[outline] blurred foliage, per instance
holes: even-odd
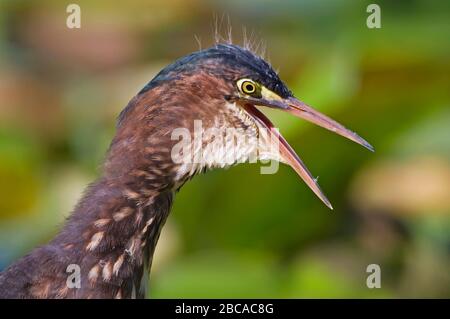
[[[83,188],[99,174],[99,167],[114,132],[115,118],[131,97],[163,67],[178,57],[213,43],[214,17],[230,16],[235,43],[242,43],[243,27],[254,41],[264,40],[271,62],[298,97],[358,132],[375,146],[374,154],[328,132],[278,112],[267,112],[312,171],[320,174],[321,185],[335,207],[332,213],[322,204],[288,167],[281,167],[276,175],[260,175],[258,165],[241,165],[225,171],[216,171],[197,177],[179,193],[157,248],[151,282],[151,297],[450,297],[450,41],[450,3],[443,1],[376,1],[381,7],[382,29],[366,28],[368,1],[270,1],[134,0],[112,5],[109,1],[76,1],[82,7],[82,29],[66,29],[66,3],[59,1],[10,1],[0,3],[0,268],[52,237],[80,196]],[[382,268],[382,289],[366,288],[366,267],[374,262]],[[227,34],[226,23],[222,23],[220,33]]]

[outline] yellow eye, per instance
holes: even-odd
[[[261,85],[248,78],[244,78],[246,79],[241,79],[237,81],[237,86],[240,92],[244,94],[249,95],[255,98],[260,98],[261,96]]]
[[[248,94],[250,95],[255,93],[256,91],[256,85],[253,83],[249,81],[244,81],[241,85],[241,89],[243,93]]]

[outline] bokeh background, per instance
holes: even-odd
[[[123,2],[99,1],[74,1],[81,6],[82,29],[67,29],[66,24],[68,1],[4,1],[0,2],[0,269],[53,236],[80,196],[84,187],[99,175],[101,161],[113,136],[116,116],[134,94],[163,67],[178,57],[213,44],[215,20],[230,16],[235,43],[242,43],[244,26],[250,39],[265,41],[270,61],[298,97],[359,133],[375,146],[377,153],[371,153],[359,146],[313,125],[277,112],[267,112],[313,173],[320,176],[320,184],[335,207],[334,211],[328,210],[289,167],[282,166],[276,175],[260,175],[259,165],[246,164],[196,177],[180,191],[158,245],[151,277],[150,297],[350,297],[450,297],[450,41],[450,1],[376,1],[381,7],[382,29],[367,29],[367,1],[273,1],[131,0]],[[372,263],[380,265],[382,273],[382,289],[368,289],[366,267]],[[226,23],[222,24],[221,34],[227,33]]]

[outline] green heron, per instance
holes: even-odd
[[[307,168],[267,117],[256,108],[261,106],[281,110],[312,122],[373,150],[365,140],[336,122],[296,99],[269,64],[251,50],[230,44],[217,44],[210,48],[196,52],[181,58],[158,73],[129,103],[119,116],[116,133],[108,151],[101,177],[89,186],[63,228],[49,244],[35,249],[0,274],[0,298],[142,298],[146,295],[147,277],[152,261],[153,253],[162,227],[169,213],[175,192],[188,180],[198,173],[213,168],[220,168],[248,160],[254,153],[258,159],[273,159],[290,165],[314,192],[328,207],[333,208]],[[179,140],[173,138],[173,132],[180,127],[194,134],[195,122],[200,120],[203,128],[232,128],[245,139],[233,139],[238,155],[234,160],[222,163],[223,152],[216,148],[206,148],[201,161],[175,161],[173,151]],[[80,270],[80,287],[69,287],[67,267],[72,264],[78,265]],[[199,146],[207,145],[209,137],[203,137]],[[198,151],[198,146],[191,145],[194,153]],[[195,140],[187,140],[194,144]]]

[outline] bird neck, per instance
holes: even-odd
[[[109,298],[114,297],[119,298],[144,297],[147,284],[146,279],[150,268],[155,247],[162,227],[170,211],[173,195],[172,190],[155,187],[149,172],[134,170],[131,176],[119,178],[103,177],[89,187],[87,192],[72,214],[63,230],[55,239],[53,243],[64,250],[71,263],[80,265],[81,271],[81,279],[87,285],[77,292],[77,297],[94,297]],[[110,288],[101,290],[98,286]]]
[[[154,251],[161,229],[165,222],[170,210],[174,192],[177,188],[176,166],[171,159],[171,147],[173,143],[164,126],[157,124],[167,122],[166,116],[173,118],[174,114],[154,108],[147,109],[142,97],[132,99],[129,105],[128,116],[119,125],[103,166],[103,176],[88,188],[86,193],[70,217],[63,230],[55,239],[55,243],[67,252],[68,259],[73,260],[81,266],[82,282],[89,283],[77,292],[77,297],[126,298],[144,296],[147,283],[147,275],[151,266]],[[152,119],[145,123],[147,129],[142,131],[143,124],[137,120],[143,114]]]

